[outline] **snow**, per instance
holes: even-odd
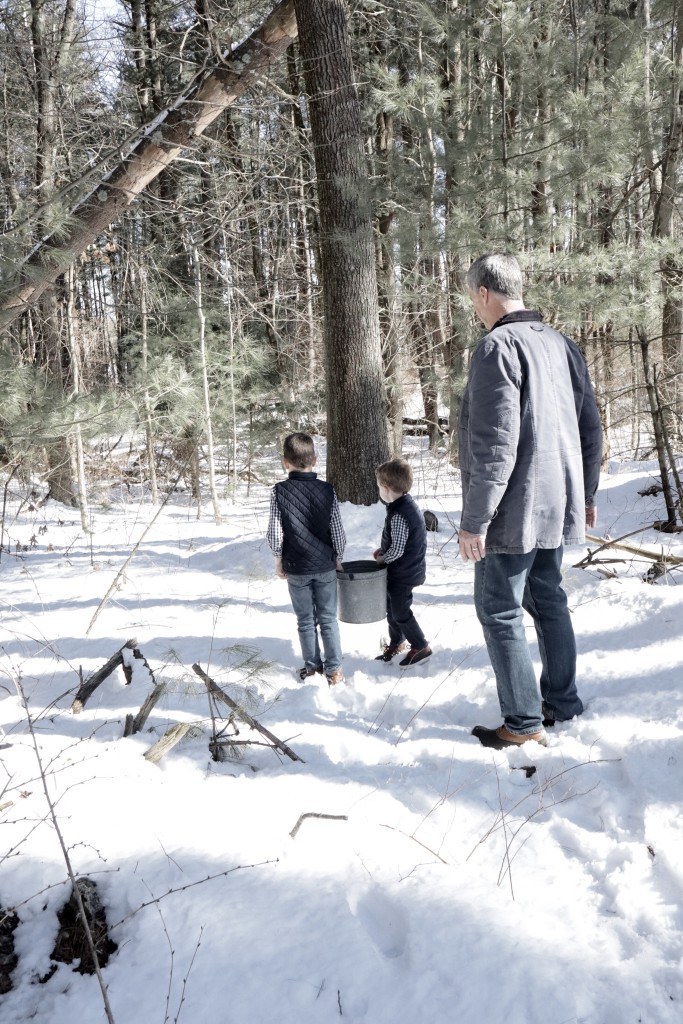
[[[46,982],[60,911],[70,890],[17,683],[26,695],[47,787],[74,871],[97,881],[117,950],[102,971],[117,1024],[157,1021],[312,1024],[340,1019],[358,1024],[637,1024],[678,1024],[683,1018],[683,686],[683,590],[680,569],[649,586],[640,579],[650,563],[625,554],[612,579],[575,567],[586,548],[566,550],[565,579],[577,635],[583,717],[549,731],[549,746],[497,752],[482,748],[469,733],[474,724],[498,725],[500,716],[492,675],[472,602],[472,568],[456,558],[460,495],[457,474],[415,447],[416,499],[439,515],[440,531],[429,535],[428,583],[416,592],[416,613],[435,650],[430,661],[407,671],[375,661],[385,625],[341,625],[347,685],[330,690],[318,675],[301,685],[292,674],[301,661],[286,585],[273,575],[273,559],[265,541],[269,491],[265,484],[224,503],[221,528],[176,494],[150,528],[156,509],[144,501],[111,500],[92,509],[92,535],[83,535],[77,515],[51,503],[33,512],[8,507],[6,532],[30,550],[2,556],[2,613],[0,627],[0,758],[0,905],[18,912],[14,990],[0,998],[2,1021],[60,1024],[106,1020],[98,981],[62,963]],[[663,513],[659,499],[636,494],[656,479],[653,463],[613,463],[599,493],[600,534],[637,532],[627,543],[683,555],[683,541],[646,528]],[[296,762],[259,744],[242,748],[242,760],[214,762],[207,749],[211,726],[205,688],[190,666],[196,662],[303,761]],[[167,690],[142,733],[122,739],[124,716],[136,713],[153,685],[143,663],[134,659],[130,686],[119,668],[97,688],[80,715],[70,710],[80,680],[98,669],[131,637]],[[342,505],[349,559],[367,557],[378,543],[384,509]],[[200,723],[156,765],[142,755],[170,725]],[[142,542],[105,603],[100,605],[141,536]],[[265,469],[272,482],[280,473],[274,457]],[[239,739],[261,739],[242,724]]]

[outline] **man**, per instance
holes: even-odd
[[[576,645],[565,593],[561,586],[562,544],[583,542],[586,526],[595,527],[597,513],[594,498],[598,486],[602,447],[601,423],[585,361],[576,344],[544,323],[540,314],[524,308],[521,271],[515,257],[496,253],[479,257],[468,270],[467,285],[474,309],[488,331],[474,350],[460,415],[459,434],[463,503],[459,544],[462,559],[475,561],[474,600],[494,672],[504,724],[497,728],[475,727],[472,732],[484,746],[500,749],[533,740],[546,744],[543,725],[571,719],[584,710],[576,688]],[[523,609],[531,615],[536,629],[542,666],[539,690],[524,629]]]

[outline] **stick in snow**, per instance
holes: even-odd
[[[683,558],[661,552],[653,552],[635,545],[628,545],[620,542],[633,534],[628,534],[614,540],[586,535],[586,540],[601,545],[597,550],[589,550],[587,555],[578,563],[572,567],[587,568],[599,552],[608,548],[613,548],[625,551],[631,554],[644,557],[663,564],[678,565],[683,565]],[[640,529],[634,533],[641,533]]]
[[[156,763],[184,737],[191,727],[192,723],[180,723],[171,726],[159,740],[143,754],[144,758],[152,763]]]
[[[331,820],[337,820],[348,821],[348,815],[336,815],[314,812],[308,812],[300,815],[300,816],[296,824],[290,833],[289,832],[291,838],[295,838],[301,825],[305,819],[312,818]]]

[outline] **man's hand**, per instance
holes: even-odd
[[[486,551],[485,544],[485,535],[477,535],[461,529],[459,532],[459,548],[461,557],[466,561],[481,561],[485,556]]]
[[[343,572],[343,564],[341,559],[337,557],[336,562],[336,570],[340,572]]]
[[[281,557],[276,557],[275,566],[275,571],[277,576],[282,579],[286,579],[287,577],[285,572],[283,568],[282,559]]]
[[[376,549],[373,553],[373,557],[379,564],[383,564],[382,552],[381,549]]]
[[[585,510],[585,524],[588,529],[594,529],[597,523],[597,508],[596,504],[591,506],[587,506]]]

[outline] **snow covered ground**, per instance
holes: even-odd
[[[59,912],[70,890],[59,840],[50,818],[18,684],[26,695],[48,789],[75,873],[97,881],[118,949],[102,972],[116,1023],[320,1024],[339,1020],[359,1024],[679,1024],[683,1017],[683,576],[678,569],[650,586],[640,579],[651,563],[625,556],[612,579],[573,566],[587,549],[566,550],[566,583],[577,634],[583,717],[549,731],[549,745],[493,753],[469,735],[474,724],[500,724],[495,688],[472,602],[472,568],[456,558],[460,495],[457,475],[415,449],[415,497],[439,516],[440,531],[429,536],[428,583],[417,591],[416,613],[435,649],[431,660],[411,670],[376,662],[384,624],[341,625],[347,685],[330,691],[318,676],[301,685],[292,674],[301,662],[286,585],[275,577],[265,539],[268,487],[225,504],[221,528],[178,496],[161,511],[103,606],[99,606],[157,510],[129,500],[94,507],[89,537],[73,513],[51,503],[35,512],[7,510],[8,536],[30,550],[2,557],[0,636],[0,821],[0,905],[18,913],[14,989],[0,998],[1,1020],[42,1024],[92,1024],[106,1019],[97,980],[61,963],[46,983]],[[639,530],[628,542],[683,556],[683,541],[645,528],[664,513],[660,499],[636,494],[656,480],[653,463],[613,464],[600,492],[598,533],[615,537]],[[205,688],[190,667],[196,662],[303,760],[298,762],[258,744],[242,748],[242,760],[213,761],[208,751],[211,723]],[[70,710],[81,672],[86,679],[133,636],[165,692],[142,733],[122,739],[124,716],[137,711],[152,686],[140,662],[127,686],[121,668],[100,685],[78,716]],[[342,506],[350,559],[368,557],[378,541],[384,509]],[[141,756],[170,725],[199,722],[157,765]],[[274,457],[266,471],[273,482],[281,473]],[[238,739],[262,738],[242,725]]]

